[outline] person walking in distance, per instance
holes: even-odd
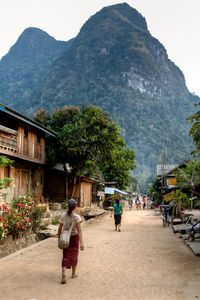
[[[62,231],[65,230],[69,230],[73,222],[73,225],[70,238],[69,246],[65,249],[63,249],[62,268],[62,272],[61,283],[64,284],[66,283],[66,269],[71,269],[72,267],[72,278],[76,278],[77,277],[76,270],[78,259],[79,247],[80,245],[80,250],[84,250],[83,238],[82,233],[81,225],[82,221],[81,216],[75,213],[75,209],[77,206],[77,201],[73,199],[69,199],[71,200],[68,200],[68,210],[62,214],[58,230],[58,238],[59,238]]]
[[[147,204],[147,199],[146,195],[143,195],[143,209],[145,209]]]
[[[140,208],[141,204],[140,200],[138,194],[135,200],[135,205],[137,210]]]
[[[133,199],[131,198],[130,197],[128,201],[130,210],[132,209],[133,203]]]
[[[115,228],[115,232],[116,231],[120,232],[121,230],[121,218],[123,213],[123,209],[122,205],[119,200],[120,199],[116,199],[114,206],[113,204],[113,209],[112,209],[110,217],[112,217],[113,211],[114,213]]]

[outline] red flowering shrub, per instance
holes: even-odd
[[[41,210],[36,206],[35,205],[33,200],[32,197],[26,196],[21,196],[18,198],[14,199],[10,208],[7,205],[3,204],[0,208],[0,241],[2,241],[6,236],[10,234],[14,235],[20,232],[26,232],[30,227],[34,230],[37,228],[40,222],[41,214]]]
[[[7,235],[9,226],[7,218],[8,214],[9,216],[10,210],[4,203],[1,207],[0,205],[0,243]]]

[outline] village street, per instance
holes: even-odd
[[[200,298],[200,257],[196,257],[179,238],[172,233],[172,228],[162,228],[160,216],[156,216],[153,210],[138,211],[134,210],[130,211],[127,207],[124,212],[121,232],[114,232],[113,220],[108,214],[105,216],[83,225],[85,250],[80,253],[77,273],[79,277],[74,279],[70,278],[70,271],[68,271],[67,284],[60,285],[60,269],[61,251],[57,247],[57,238],[50,238],[17,252],[0,260],[0,300],[55,300],[114,299],[136,299],[163,300],[167,299],[174,300],[195,299]]]

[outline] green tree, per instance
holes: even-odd
[[[0,178],[0,191],[5,189],[9,187],[10,187],[12,180],[11,178],[6,177],[4,178]],[[8,158],[5,156],[0,155],[0,167],[6,167],[12,165],[13,161]],[[6,197],[6,193],[0,193],[0,195],[4,197],[5,199]]]
[[[177,184],[180,189],[181,190],[187,192],[189,195],[191,199],[191,209],[193,205],[192,201],[194,196],[199,196],[199,194],[196,190],[196,187],[200,185],[200,158],[198,157],[188,162],[184,168],[178,168],[175,173],[175,175],[177,180]]]
[[[102,168],[105,180],[107,181],[111,181],[113,180],[117,182],[119,188],[124,189],[127,187],[130,187],[131,183],[132,183],[133,179],[130,173],[130,170],[132,170],[136,167],[134,162],[135,156],[133,151],[128,148],[126,148],[124,144],[115,146],[117,147],[112,150],[111,148],[110,156],[107,161],[104,161]]]
[[[188,208],[189,207],[190,199],[187,194],[182,192],[183,191],[178,190],[174,190],[176,191],[173,191],[173,200],[176,205],[176,206],[178,209],[180,211],[185,208]]]
[[[192,126],[190,130],[190,134],[192,137],[196,146],[196,151],[193,152],[199,152],[200,150],[200,111],[199,111],[187,119],[191,122]],[[200,104],[200,103],[198,104],[199,106]]]
[[[135,158],[134,151],[128,148],[123,140],[120,136],[120,129],[108,116],[101,108],[94,106],[88,106],[81,109],[77,107],[65,107],[56,111],[49,115],[43,110],[41,110],[36,114],[35,119],[56,132],[58,136],[57,140],[50,138],[47,140],[48,162],[53,164],[60,163],[62,164],[66,173],[68,180],[72,181],[75,186],[75,182],[80,182],[80,175],[91,176],[98,178],[103,176],[107,180],[112,180],[116,181],[119,187],[122,188],[126,187],[131,179],[130,172],[135,166]]]
[[[184,168],[178,168],[175,173],[176,179],[177,179],[177,183],[181,190],[182,189],[187,189],[194,190],[196,186],[200,184],[200,161],[199,157],[188,162]]]

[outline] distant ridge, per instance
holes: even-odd
[[[5,104],[24,112],[24,108],[27,112],[34,110],[37,105],[39,97],[39,90],[41,86],[41,83],[46,76],[52,63],[67,50],[72,41],[66,42],[58,41],[42,30],[32,27],[25,29],[16,42],[10,49],[9,53],[2,58],[0,62],[0,97]]]

